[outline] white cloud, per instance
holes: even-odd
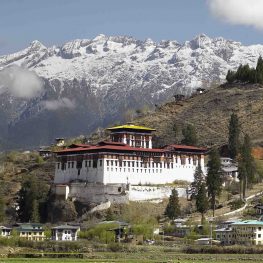
[[[75,108],[75,103],[69,99],[64,97],[57,100],[51,100],[43,101],[43,106],[48,110],[54,111],[61,108],[66,108],[71,109]]]
[[[37,74],[24,68],[17,66],[12,66],[6,68],[1,71],[0,72],[0,94],[1,94],[7,91],[8,92],[15,97],[28,99],[39,96],[43,90],[44,84],[42,80],[37,76]]]
[[[232,24],[241,25],[252,26],[258,29],[263,30],[263,0],[206,0],[209,6],[212,13],[217,17],[222,20]]]

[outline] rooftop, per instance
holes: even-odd
[[[72,229],[76,230],[80,228],[79,226],[67,225],[59,225],[61,226],[52,227],[52,229]]]
[[[106,129],[112,131],[122,129],[126,129],[130,130],[130,129],[134,130],[149,131],[157,131],[154,129],[142,126],[140,126],[132,124],[125,124],[127,125],[122,125],[109,128]]]
[[[262,225],[263,227],[263,221],[253,220],[246,220],[244,221],[236,222],[232,224],[233,226],[240,225]]]

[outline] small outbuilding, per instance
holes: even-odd
[[[3,237],[9,237],[11,234],[12,228],[7,227],[3,226],[0,226],[0,236]]]
[[[76,241],[77,239],[77,235],[80,230],[80,228],[79,226],[67,225],[61,225],[59,226],[54,227],[51,229],[52,235],[52,240],[59,241]]]

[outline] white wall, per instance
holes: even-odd
[[[174,187],[170,186],[134,186],[130,185],[128,186],[120,184],[104,185],[97,184],[91,183],[87,184],[83,183],[71,183],[69,186],[70,191],[69,196],[71,198],[76,199],[84,203],[88,203],[103,204],[100,208],[105,209],[109,207],[111,203],[126,203],[129,201],[145,201],[160,200],[166,198],[170,198],[171,192]],[[179,197],[187,197],[186,188],[181,187],[177,187],[176,190],[178,191]]]
[[[137,201],[156,200],[160,199],[169,198],[174,187],[166,186],[159,187],[141,186],[130,186],[129,196],[129,200],[132,201]],[[186,188],[175,188],[178,192],[179,197],[187,197],[186,190]]]
[[[188,157],[185,165],[182,165],[180,158],[177,158],[177,162],[174,156],[170,164],[170,168],[164,167],[164,162],[161,162],[162,168],[161,168],[159,163],[157,168],[155,163],[151,162],[147,164],[147,169],[141,161],[132,160],[122,160],[126,161],[126,165],[119,166],[119,159],[99,159],[97,168],[93,168],[93,162],[91,159],[91,167],[86,167],[86,162],[90,162],[84,160],[82,163],[82,167],[79,176],[76,166],[76,160],[74,163],[74,167],[73,169],[70,161],[70,166],[67,162],[65,171],[61,169],[61,163],[59,170],[56,162],[55,178],[53,183],[58,184],[65,184],[74,181],[82,181],[88,183],[101,183],[105,185],[110,184],[131,184],[135,185],[142,184],[162,184],[171,183],[177,180],[183,180],[192,182],[196,167],[193,163],[193,159],[191,157],[189,163]],[[204,172],[204,160],[202,157],[201,162],[201,166]],[[130,167],[128,167],[128,161],[130,162]],[[132,162],[134,163],[134,167],[132,166]],[[137,161],[139,165],[137,166]]]

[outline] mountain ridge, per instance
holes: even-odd
[[[90,133],[98,127],[104,127],[117,121],[123,122],[125,113],[130,110],[135,110],[145,106],[154,107],[155,104],[161,104],[172,98],[175,93],[190,95],[197,87],[204,87],[208,89],[214,83],[223,83],[228,69],[235,70],[239,65],[247,63],[254,67],[259,56],[263,54],[263,45],[244,46],[240,43],[222,38],[211,38],[202,34],[181,44],[174,40],[155,42],[150,39],[138,40],[132,37],[99,35],[93,39],[77,39],[60,46],[45,47],[40,41],[33,41],[27,49],[5,56],[0,56],[0,70],[4,71],[15,66],[34,72],[41,78],[44,84],[42,92],[38,97],[28,98],[19,98],[7,91],[1,93],[0,104],[0,118],[1,123],[0,138],[2,142],[2,148],[27,147],[51,143],[54,138],[63,136],[67,137]],[[9,146],[3,146],[7,140]]]

